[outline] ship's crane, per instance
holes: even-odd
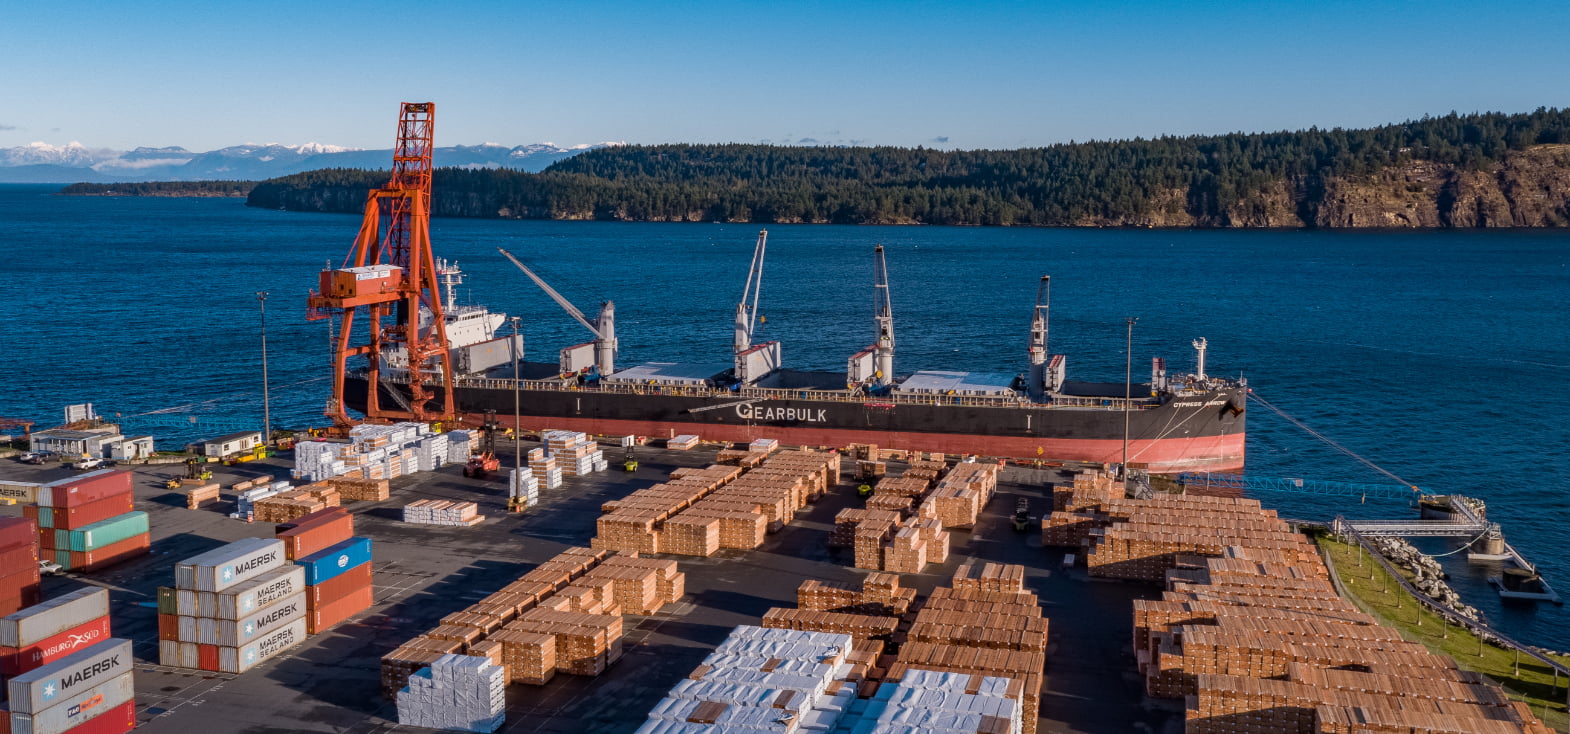
[[[875,383],[878,387],[887,387],[893,383],[894,375],[893,371],[895,346],[893,315],[889,291],[889,284],[883,245],[877,245],[875,249],[875,287],[874,318],[876,325],[876,340],[874,345],[876,362]]]
[[[614,303],[608,300],[603,303],[596,322],[592,324],[581,311],[517,258],[503,248],[496,248],[500,252],[526,275],[551,298],[569,315],[591,332],[596,339],[593,343],[595,362],[601,375],[611,375],[615,369],[615,355],[618,349],[614,323]],[[563,363],[567,364],[568,360],[564,358]]]
[[[1039,401],[1047,388],[1048,326],[1048,312],[1050,296],[1050,275],[1042,275],[1040,282],[1031,325],[1029,352],[1030,367],[1028,393],[1031,399]]]
[[[767,230],[761,230],[756,243],[743,295],[736,309],[733,333],[733,348],[734,370],[736,379],[743,384],[752,384],[780,366],[780,342],[772,341],[753,346],[752,341],[755,331],[762,272],[766,251]]]
[[[429,232],[434,103],[402,103],[391,178],[386,186],[369,192],[360,230],[341,268],[322,271],[319,291],[313,290],[307,300],[309,320],[342,317],[334,344],[333,392],[326,411],[340,430],[354,423],[345,406],[344,389],[349,357],[365,357],[368,361],[366,413],[367,420],[447,421],[456,416],[453,392],[444,389],[439,397],[425,384],[429,376],[453,374]],[[399,389],[381,382],[383,366],[406,370],[408,397],[405,411],[384,408],[380,403],[380,389]],[[367,321],[365,344],[353,345],[354,320],[363,311]],[[430,314],[430,327],[421,330],[421,309]]]

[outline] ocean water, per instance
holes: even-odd
[[[1151,356],[1165,356],[1173,373],[1193,369],[1192,338],[1208,337],[1210,373],[1246,376],[1259,395],[1359,455],[1424,489],[1482,497],[1511,540],[1570,597],[1570,468],[1570,389],[1570,232],[1460,232],[1162,231],[785,225],[771,227],[761,302],[761,338],[781,340],[788,366],[837,370],[872,339],[872,247],[886,245],[898,338],[897,370],[1023,371],[1031,310],[1040,274],[1052,274],[1051,350],[1066,354],[1070,378],[1118,381],[1124,368],[1124,317],[1138,316],[1133,342],[1135,379],[1148,375]],[[51,187],[2,186],[0,195],[0,270],[11,318],[0,339],[10,387],[0,395],[0,415],[56,424],[66,403],[86,402],[169,445],[261,421],[260,312],[256,291],[269,291],[266,316],[273,424],[296,427],[320,423],[327,392],[328,340],[323,322],[306,322],[304,298],[324,263],[341,261],[357,231],[358,217],[257,210],[233,199],[87,198],[57,196]],[[459,300],[522,316],[528,358],[543,362],[588,335],[495,250],[505,246],[588,313],[606,298],[616,301],[622,364],[655,361],[728,361],[731,321],[759,227],[750,225],[442,220],[431,224],[437,255],[458,261],[467,273]],[[1394,483],[1257,405],[1250,410],[1248,471],[1253,474],[1387,484]],[[1557,649],[1570,649],[1570,615],[1563,606],[1501,605],[1484,583],[1486,570],[1449,558],[1455,585],[1508,635]],[[1271,494],[1260,497],[1289,517],[1405,516],[1402,505]]]

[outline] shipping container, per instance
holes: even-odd
[[[0,647],[0,676],[15,676],[54,662],[64,657],[109,639],[110,635],[110,617],[105,615],[29,645],[18,647]]]
[[[37,540],[37,526],[34,519],[14,517],[0,517],[0,547],[4,547],[16,545],[31,545]]]
[[[14,677],[8,681],[9,706],[13,713],[34,714],[59,705],[87,689],[131,671],[134,665],[131,640],[113,638],[61,658],[52,663]]]
[[[319,634],[331,627],[369,608],[373,603],[373,587],[363,586],[335,600],[312,608],[307,618],[307,633],[312,634]]]
[[[305,619],[299,619],[243,647],[223,647],[219,649],[219,671],[229,673],[242,673],[300,643],[307,637]]]
[[[63,631],[80,626],[96,618],[107,616],[109,612],[109,596],[107,590],[96,587],[86,587],[63,595],[0,619],[0,646],[11,647],[23,647],[53,636]]]
[[[202,644],[240,647],[262,638],[274,631],[304,617],[306,612],[304,593],[298,593],[267,608],[238,620],[226,620],[201,617],[195,618],[196,634],[193,638],[184,634],[186,630],[182,629],[182,641],[192,641]]]
[[[193,669],[199,668],[199,657],[198,646],[194,643],[181,642],[182,641],[159,641],[159,664],[170,667]]]
[[[313,586],[332,579],[354,567],[370,561],[372,556],[371,539],[367,537],[356,537],[318,553],[298,560],[299,565],[306,569],[306,583]]]
[[[111,708],[99,716],[68,730],[65,734],[126,734],[136,727],[136,703],[133,699],[122,704]]]
[[[128,671],[111,678],[100,678],[97,686],[72,694],[64,694],[57,704],[32,714],[13,712],[11,716],[11,734],[67,734],[74,728],[106,714],[134,699],[133,675]]]
[[[176,564],[176,588],[213,592],[221,591],[275,569],[285,563],[282,541],[274,539],[246,538]]]
[[[312,607],[331,603],[362,587],[370,587],[373,582],[372,564],[368,562],[353,567],[333,578],[314,586],[307,587],[308,606]]]
[[[25,516],[35,518],[40,528],[48,528],[72,530],[84,528],[89,525],[116,517],[133,511],[133,497],[129,490],[127,492],[107,497],[72,507],[27,506],[23,508]]]
[[[340,512],[328,514],[324,511],[311,514],[319,516],[306,521],[298,522],[289,527],[281,525],[277,537],[285,543],[286,559],[295,560],[317,553],[353,537],[353,516],[339,508],[331,508]]]
[[[106,469],[88,473],[42,485],[37,491],[37,503],[42,506],[66,508],[82,505],[105,498],[130,492],[132,488],[131,472]]]
[[[37,495],[40,484],[36,483],[21,482],[6,480],[0,480],[0,498],[10,499],[21,504],[32,504],[37,502]]]
[[[133,511],[74,530],[54,530],[54,549],[81,552],[90,551],[140,535],[149,533],[149,519],[146,512]]]
[[[20,544],[0,550],[0,573],[12,574],[27,568],[28,564],[32,563],[35,567],[38,560],[38,548],[32,544]]]
[[[172,615],[179,613],[176,600],[176,590],[171,587],[158,587],[157,592],[157,610],[159,614]]]
[[[89,551],[77,552],[58,550],[54,551],[54,560],[67,570],[87,572],[104,568],[147,553],[150,549],[150,534],[142,533],[121,541]]]
[[[270,607],[306,590],[304,569],[298,566],[287,566],[267,573],[241,585],[215,594],[216,608],[213,614],[205,615],[223,619],[236,619]]]

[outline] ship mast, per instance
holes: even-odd
[[[1048,308],[1050,297],[1050,275],[1042,275],[1040,282],[1031,327],[1031,337],[1029,347],[1030,368],[1028,388],[1030,399],[1039,401],[1047,387],[1048,323]]]
[[[876,335],[875,348],[876,361],[875,386],[884,387],[892,384],[894,377],[893,371],[895,346],[893,319],[884,249],[881,244],[875,247],[875,287],[874,318],[876,326]]]
[[[761,290],[761,278],[766,252],[767,230],[760,230],[753,254],[747,280],[741,301],[737,304],[733,332],[733,364],[735,377],[742,384],[752,384],[780,367],[780,343],[776,341],[765,342],[754,347],[752,341],[755,331],[759,299]]]
[[[1207,380],[1206,369],[1206,352],[1208,344],[1206,338],[1202,337],[1192,341],[1192,344],[1197,353],[1196,378],[1199,382],[1203,382]]]

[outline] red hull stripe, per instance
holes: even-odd
[[[788,445],[843,447],[852,443],[873,444],[883,448],[1011,458],[1112,463],[1120,462],[1124,445],[1121,440],[996,437],[960,434],[712,424],[697,425],[642,421],[578,418],[521,417],[522,430],[560,429],[603,435],[636,435],[663,438],[690,433],[708,441],[747,442],[757,438],[775,438]],[[1245,434],[1129,441],[1130,464],[1145,464],[1154,472],[1206,471],[1235,471],[1244,468]],[[510,426],[513,416],[496,415],[499,423]]]

